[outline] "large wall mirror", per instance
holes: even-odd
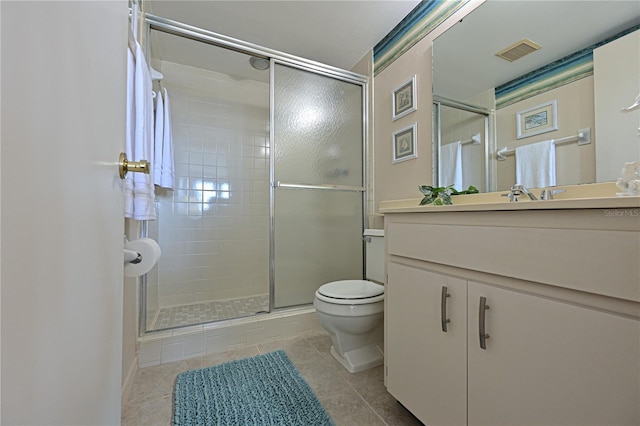
[[[516,158],[515,152],[525,152],[522,147],[554,140],[556,186],[616,180],[624,161],[640,161],[640,111],[625,115],[619,111],[632,102],[640,90],[640,8],[635,1],[506,1],[488,0],[435,40],[433,47],[434,141],[434,181],[441,187],[457,182],[463,188],[473,185],[482,191],[503,191],[516,183],[516,163],[524,160]],[[610,57],[598,53],[603,46],[614,46],[620,46],[613,56],[620,63],[612,64]],[[624,132],[614,135],[605,133],[608,126]],[[507,60],[495,55],[506,48]],[[615,92],[617,99],[603,99]],[[617,152],[617,158],[609,158],[611,152]]]

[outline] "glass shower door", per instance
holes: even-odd
[[[277,63],[273,75],[273,100],[272,159],[272,226],[272,297],[276,308],[312,303],[316,289],[326,282],[345,279],[363,279],[363,244],[362,240],[364,191],[363,156],[364,137],[363,112],[363,85]]]

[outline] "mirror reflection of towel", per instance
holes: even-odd
[[[534,143],[515,148],[516,164],[516,183],[523,185],[528,188],[539,188],[552,186],[556,186],[556,160],[554,139],[541,142]]]
[[[452,184],[456,190],[463,190],[462,159],[462,145],[460,140],[456,142],[441,146],[440,151],[439,186],[446,187]]]

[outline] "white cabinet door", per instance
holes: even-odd
[[[468,282],[469,317],[468,322],[468,425],[621,425],[640,424],[640,389],[640,325],[638,321],[569,304],[477,283]],[[486,341],[486,350],[481,349],[479,343],[479,298],[484,296],[489,307],[485,312],[485,330],[489,337]]]
[[[385,294],[386,347],[385,358],[387,370],[387,388],[391,394],[425,424],[442,425],[466,425],[466,309],[466,281],[390,262],[387,267],[388,278]],[[445,333],[442,328],[442,294],[444,286],[450,295],[445,301],[446,317],[450,320]]]

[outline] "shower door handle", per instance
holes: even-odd
[[[284,183],[277,181],[272,184],[273,188],[296,189],[302,189],[325,190],[334,190],[345,191],[360,192],[364,192],[365,188],[363,187],[341,185],[325,184],[319,184],[315,185],[307,184],[294,184]]]

